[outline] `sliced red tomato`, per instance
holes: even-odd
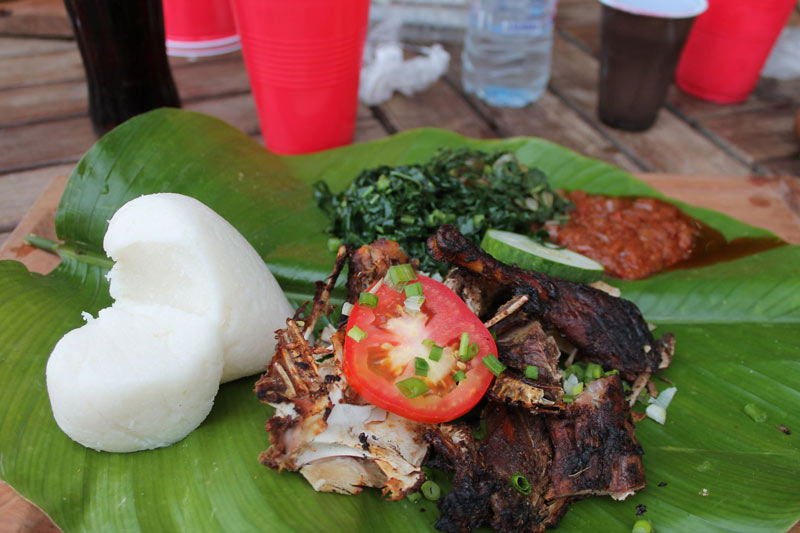
[[[452,420],[469,411],[484,395],[494,376],[482,362],[483,357],[497,354],[496,345],[489,331],[457,295],[443,284],[425,276],[417,275],[425,299],[420,312],[408,311],[405,306],[406,295],[382,283],[377,290],[371,289],[379,298],[375,309],[357,303],[351,312],[347,325],[343,370],[350,385],[369,403],[409,419],[427,423],[437,423]],[[464,332],[469,336],[473,356],[464,362],[459,356],[459,348]],[[432,342],[443,349],[437,362],[435,353],[431,359]],[[401,383],[410,379],[417,389],[412,392]],[[409,396],[420,392],[420,381],[427,390],[414,397]],[[427,375],[421,375],[418,366],[427,367]]]

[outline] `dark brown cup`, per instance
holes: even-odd
[[[599,85],[598,116],[602,122],[615,128],[630,131],[644,131],[655,123],[659,110],[664,103],[669,85],[672,81],[679,57],[695,18],[665,18],[634,14],[602,5],[601,36],[602,40]]]

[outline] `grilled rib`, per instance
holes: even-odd
[[[630,301],[612,296],[586,285],[553,278],[542,273],[525,270],[499,262],[467,239],[453,225],[443,225],[427,242],[429,254],[435,259],[463,267],[490,280],[513,287],[515,293],[528,295],[529,300],[524,307],[525,311],[559,332],[578,348],[584,356],[608,369],[617,368],[628,380],[645,371],[654,372],[667,366],[674,350],[674,338],[670,333],[658,340],[654,339],[638,308]]]

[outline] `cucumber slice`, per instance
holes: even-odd
[[[508,264],[515,264],[524,269],[542,272],[551,276],[575,282],[590,283],[601,278],[603,274],[604,268],[601,264],[585,256],[564,248],[553,247],[542,244],[523,235],[505,231],[490,229],[486,233],[481,243],[482,248],[488,253],[497,259]]]

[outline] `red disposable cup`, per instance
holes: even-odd
[[[163,0],[164,17],[167,51],[169,55],[187,56],[191,57],[213,55],[234,51],[240,48],[235,22],[229,0]]]
[[[245,62],[266,146],[272,151],[285,154],[308,153],[351,143],[355,128],[360,68],[367,29],[369,0],[233,0],[233,7]]]
[[[681,57],[676,74],[676,84],[685,92],[702,99],[718,103],[735,103],[747,99],[757,83],[760,72],[781,30],[786,23],[797,0],[709,0],[709,9],[697,18]]]

